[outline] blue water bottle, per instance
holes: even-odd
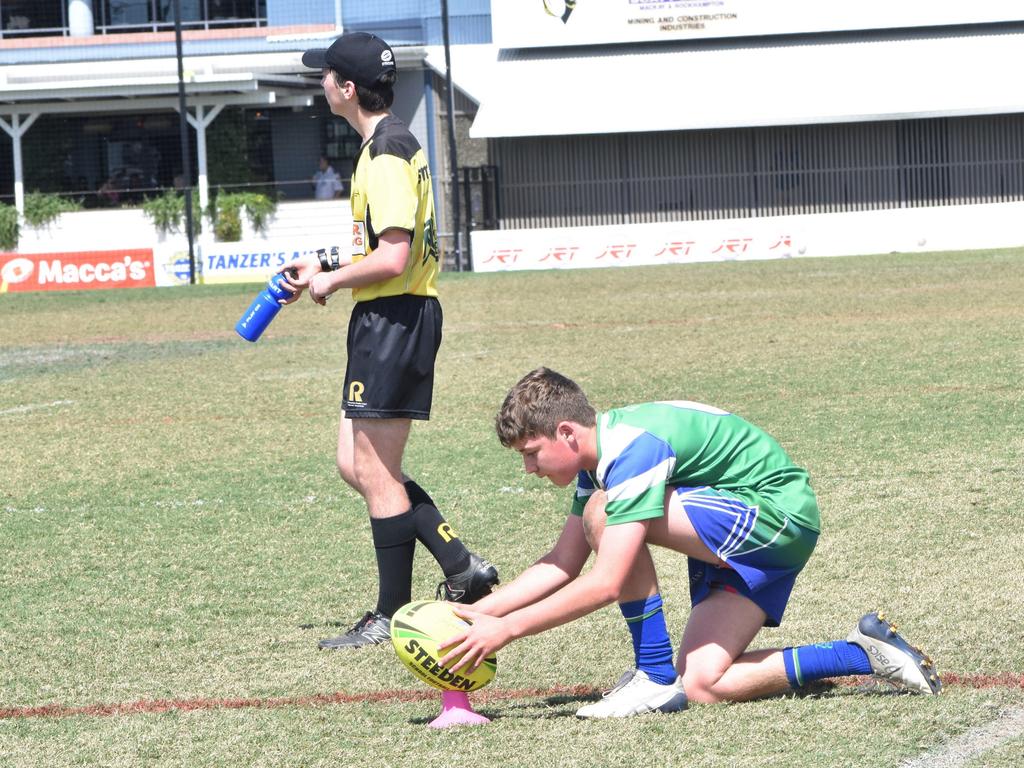
[[[244,339],[251,342],[257,341],[282,307],[278,300],[289,298],[292,294],[283,286],[286,281],[284,274],[278,274],[273,277],[252,303],[235,326],[236,332]]]

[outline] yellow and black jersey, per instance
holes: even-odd
[[[351,204],[353,216],[352,262],[362,260],[377,248],[380,235],[390,229],[402,229],[411,235],[409,262],[404,272],[395,278],[352,290],[355,302],[405,294],[423,296],[437,296],[436,286],[439,269],[439,251],[436,232],[434,201],[430,173],[425,154],[414,136],[399,118],[389,114],[379,122],[371,138],[364,144],[356,158],[351,187]]]

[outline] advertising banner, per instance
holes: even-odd
[[[1017,0],[976,0],[970,3],[945,3],[932,0],[860,0],[856,3],[836,3],[817,0],[491,0],[492,39],[500,48],[525,48],[588,45],[665,40],[696,39],[950,25],[1024,20],[1024,4]]]
[[[1024,202],[887,210],[844,213],[567,228],[479,231],[471,232],[473,271],[484,272],[547,269],[566,269],[833,256],[1018,247],[1024,244],[1024,235],[1018,223],[1024,218]]]
[[[189,285],[191,273],[187,243],[173,242],[158,243],[154,248],[154,271],[156,285],[162,287]],[[196,269],[198,275],[198,257]]]
[[[100,251],[31,254],[0,253],[0,293],[54,290],[86,290],[131,287],[150,287],[156,285],[152,250],[147,248]]]
[[[219,283],[265,282],[284,265],[307,254],[315,253],[318,248],[328,248],[339,243],[319,241],[280,241],[257,240],[250,242],[218,243],[199,247],[200,255],[198,259],[201,281],[206,284]],[[346,246],[343,252],[348,253],[350,246]]]

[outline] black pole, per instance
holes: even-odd
[[[179,121],[181,152],[183,169],[185,222],[189,255],[189,283],[196,284],[196,269],[193,230],[192,184],[190,161],[190,151],[185,93],[181,15],[181,0],[173,0],[178,81]]]
[[[441,0],[443,37],[445,55],[447,111],[448,112],[447,129],[451,176],[451,198],[453,217],[453,229],[456,270],[461,272],[463,268],[462,261],[461,232],[461,204],[459,184],[459,175],[455,133],[455,121],[454,92],[452,84],[450,54],[449,15],[447,0]]]

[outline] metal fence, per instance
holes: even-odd
[[[593,225],[785,215],[1024,200],[1024,116],[1018,114],[860,123],[640,134],[491,140],[491,161],[501,168],[502,228]]]

